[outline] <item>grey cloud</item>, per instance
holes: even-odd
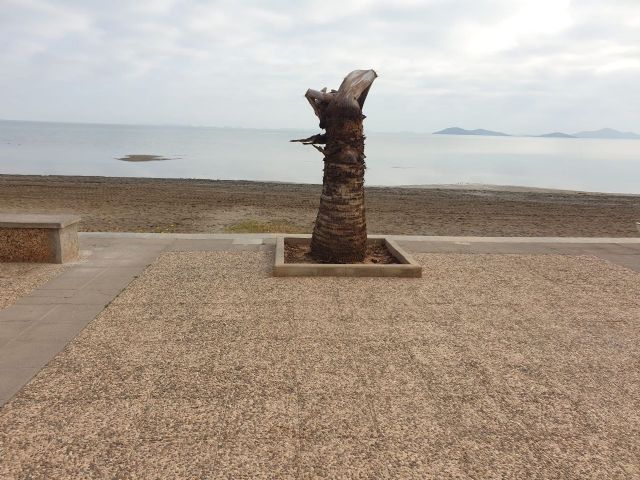
[[[158,0],[154,2],[71,0],[5,0],[0,16],[0,118],[137,123],[169,123],[274,127],[317,126],[301,96],[307,87],[336,87],[345,73],[354,68],[375,68],[381,73],[367,104],[369,129],[430,131],[452,125],[520,131],[575,130],[609,126],[640,131],[640,120],[629,104],[638,99],[640,36],[640,5],[635,1],[612,1],[401,0],[394,2],[375,0],[288,1],[236,1]]]

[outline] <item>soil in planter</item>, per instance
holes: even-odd
[[[370,240],[367,243],[367,247],[364,261],[357,264],[400,264],[397,260],[389,251],[384,243],[380,241]],[[310,240],[303,243],[290,243],[285,241],[284,251],[285,259],[285,263],[309,263],[316,264],[320,263],[312,258],[310,252]]]

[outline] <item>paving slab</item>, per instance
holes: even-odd
[[[0,370],[5,371],[17,368],[30,367],[42,367],[59,352],[63,349],[67,342],[62,342],[57,339],[44,339],[32,340],[28,339],[22,340],[15,338],[3,345],[0,354]]]
[[[0,323],[23,322],[28,322],[41,319],[55,307],[47,305],[32,305],[14,304],[0,310]]]
[[[99,292],[80,289],[81,290],[57,290],[47,289],[33,292],[19,299],[18,301],[20,305],[58,305],[62,304],[85,305],[100,305],[105,306],[116,296]],[[121,290],[126,285],[122,285]]]
[[[223,251],[229,248],[233,243],[233,239],[176,239],[167,250],[170,251]]]
[[[91,281],[105,270],[98,267],[86,267],[78,265],[74,265],[74,268],[68,269],[64,271],[48,282],[40,286],[41,289],[58,289],[62,290],[67,289],[77,289],[81,288]]]
[[[236,238],[231,241],[235,245],[262,245],[263,243],[263,239],[259,238]]]
[[[640,255],[625,255],[605,253],[599,253],[598,256],[613,263],[626,267],[637,272],[640,272]]]
[[[475,253],[480,254],[552,254],[561,252],[563,244],[559,244],[551,242],[547,243],[514,243],[492,242],[471,242],[465,241],[445,242],[399,241],[400,244],[412,252],[417,253],[452,253],[471,254]]]
[[[371,233],[367,235],[373,238],[387,237],[397,241],[444,242],[470,242],[493,243],[593,243],[597,244],[604,243],[640,244],[640,235],[636,237],[486,237],[452,236],[399,235]],[[256,233],[248,234],[226,233],[199,234],[163,233],[104,232],[83,232],[78,235],[88,239],[95,239],[101,241],[107,241],[111,239],[147,239],[151,240],[176,239],[229,239],[233,240],[252,239],[273,239],[284,234],[280,233]],[[308,238],[310,234],[286,234],[293,237]]]
[[[25,384],[25,379],[30,379],[41,369],[42,365],[38,365],[29,367],[25,366],[12,366],[5,368],[0,367],[0,377],[3,381],[0,381],[0,405],[3,405],[11,399]]]
[[[67,342],[72,339],[86,326],[86,322],[49,322],[43,321],[35,324],[24,330],[19,333],[14,340],[19,343],[30,343],[45,342],[50,340],[56,342]]]
[[[0,348],[7,343],[15,338],[26,329],[28,325],[24,322],[2,322],[0,325]]]

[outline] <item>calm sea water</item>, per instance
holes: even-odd
[[[310,131],[229,129],[225,128],[99,125],[0,121],[0,173],[230,179],[314,183],[322,183],[322,156],[311,147],[289,142],[289,139],[305,137],[318,132]],[[568,189],[605,192],[640,193],[640,140],[611,140],[502,137],[445,136],[425,134],[367,132],[367,169],[366,180],[368,185],[406,185],[474,183]],[[171,160],[135,163],[116,160],[130,154],[148,154],[166,157]]]

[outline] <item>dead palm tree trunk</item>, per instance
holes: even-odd
[[[364,190],[364,180],[365,162],[362,108],[370,88],[377,75],[374,70],[356,70],[347,75],[337,91],[317,91],[309,89],[305,95],[320,120],[320,127],[326,130],[326,134],[319,134],[306,139],[292,140],[312,145],[324,155],[323,188],[311,242],[311,255],[317,261],[325,263],[352,263],[362,261],[365,255],[367,235],[366,228]]]

